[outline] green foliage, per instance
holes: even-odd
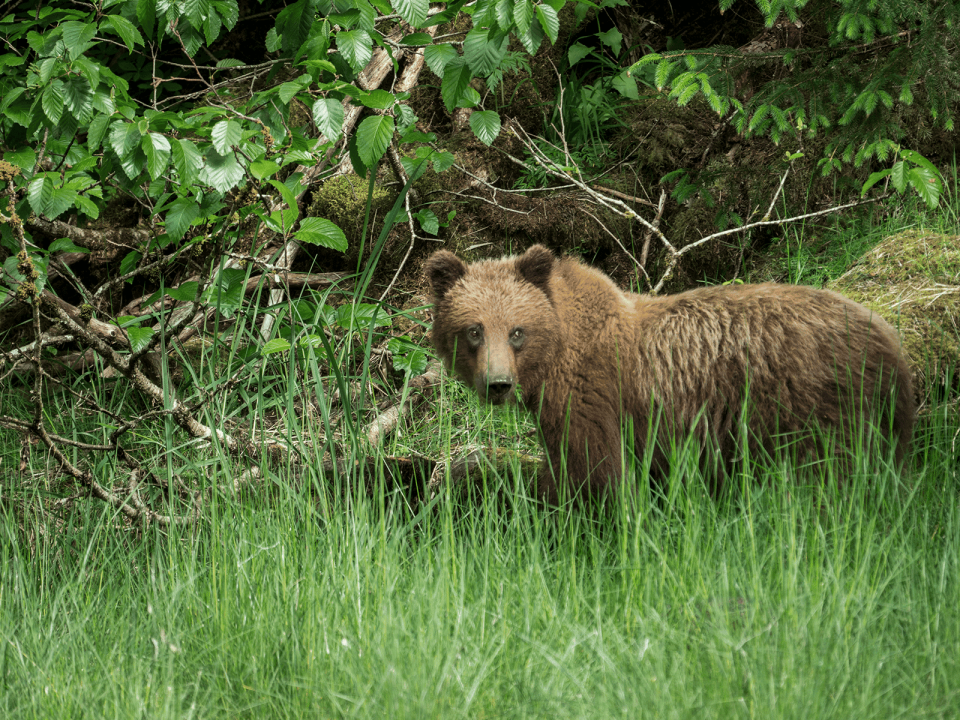
[[[888,718],[955,717],[960,696],[960,555],[960,505],[953,439],[958,431],[956,416],[946,406],[932,411],[917,441],[917,469],[903,478],[881,459],[862,457],[853,472],[827,482],[808,467],[760,467],[719,502],[709,498],[689,450],[677,449],[674,482],[663,496],[641,490],[595,512],[579,506],[547,511],[524,497],[519,468],[484,469],[470,480],[481,490],[458,503],[455,486],[442,485],[438,498],[411,508],[388,472],[323,474],[318,450],[296,472],[283,464],[265,474],[262,485],[231,489],[242,480],[233,457],[197,460],[189,446],[155,448],[156,455],[172,458],[180,481],[219,479],[229,490],[206,486],[211,515],[197,526],[130,529],[106,506],[84,511],[74,498],[51,512],[20,516],[19,494],[8,483],[0,513],[0,633],[8,648],[0,654],[0,714],[11,720],[71,717],[115,719],[370,717],[412,718],[535,717],[547,712],[562,718]],[[244,383],[234,395],[259,408],[257,427],[283,426],[323,447],[316,425],[258,388],[276,388],[293,409],[317,403],[315,367],[304,361],[302,381],[271,360],[268,373]],[[436,443],[486,441],[510,430],[507,422],[487,422],[478,435],[461,436],[460,418],[473,411],[458,403],[430,433]],[[20,462],[21,445],[7,433],[0,448],[4,468]],[[50,472],[42,457],[28,457],[25,474]],[[447,385],[443,399],[454,401],[457,390]]]
[[[919,196],[931,209],[937,207],[943,187],[942,179],[938,170],[931,162],[917,152],[909,150],[900,150],[900,159],[890,168],[872,174],[861,190],[861,194],[865,195],[870,188],[881,180],[889,178],[896,191],[903,194],[908,186],[914,189]]]
[[[682,106],[700,97],[722,118],[728,118],[738,132],[746,136],[766,136],[778,143],[802,135],[812,138],[824,133],[828,139],[820,166],[825,175],[852,161],[858,167],[872,160],[887,161],[904,133],[901,114],[922,95],[921,109],[931,122],[952,131],[954,107],[960,99],[960,57],[957,52],[960,5],[956,0],[934,3],[918,0],[840,0],[822,11],[830,42],[817,46],[751,55],[729,47],[647,53],[630,70],[649,79],[652,67],[654,83]],[[792,23],[808,0],[757,2],[769,28],[784,14]],[[758,84],[750,98],[738,96],[738,80],[763,70],[776,71],[776,78]],[[721,8],[733,6],[736,0],[725,0]]]
[[[230,79],[251,68],[221,52],[214,43],[235,27],[240,13],[236,0],[209,0],[159,4],[145,0],[93,7],[56,0],[37,10],[15,5],[0,21],[5,44],[0,54],[0,143],[4,159],[22,170],[14,182],[18,193],[17,214],[56,219],[74,211],[82,221],[99,219],[111,197],[129,196],[148,209],[167,251],[179,251],[203,237],[222,237],[252,216],[279,233],[297,232],[300,239],[338,250],[345,249],[345,236],[327,223],[301,219],[292,184],[272,179],[291,163],[311,167],[347,150],[361,176],[377,165],[390,145],[414,145],[417,174],[431,161],[437,170],[450,165],[442,153],[423,146],[425,139],[409,131],[417,121],[405,94],[358,88],[357,77],[396,22],[382,17],[398,14],[413,30],[401,42],[424,49],[428,64],[442,79],[441,92],[446,108],[477,107],[470,124],[483,143],[492,144],[501,130],[500,116],[485,108],[471,81],[479,76],[497,84],[505,71],[524,65],[517,52],[507,52],[511,37],[519,37],[529,53],[545,39],[556,41],[561,0],[539,5],[530,0],[506,3],[454,4],[430,18],[427,0],[379,0],[373,4],[296,0],[281,11],[267,37],[267,50],[285,55],[265,82],[230,85]],[[462,11],[474,16],[464,42],[434,41],[426,29],[456,18]],[[353,104],[370,113],[344,138],[345,109]],[[317,143],[292,114],[305,105],[322,139]],[[127,255],[125,271],[133,271],[148,253],[139,249]],[[271,79],[285,62],[296,71],[280,82]],[[197,84],[185,79],[184,67],[195,67]],[[263,207],[279,199],[286,208],[269,212]],[[2,239],[11,252],[18,249],[8,234]]]

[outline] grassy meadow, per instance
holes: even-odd
[[[53,459],[7,430],[0,439],[0,717],[12,720],[63,718],[610,718],[954,718],[960,716],[960,423],[955,400],[926,404],[906,469],[875,453],[863,451],[842,478],[838,467],[752,462],[718,499],[708,496],[693,453],[679,449],[665,495],[651,492],[641,458],[628,480],[639,491],[600,508],[543,508],[525,498],[526,481],[517,466],[486,470],[479,491],[464,497],[446,482],[433,498],[413,499],[376,462],[325,472],[322,456],[337,447],[353,459],[371,456],[358,439],[369,413],[362,397],[354,404],[351,381],[373,375],[369,334],[347,332],[333,349],[339,362],[328,364],[314,348],[249,360],[236,344],[214,349],[188,371],[196,387],[215,389],[225,373],[247,362],[243,382],[205,407],[205,421],[229,427],[245,422],[252,432],[307,448],[300,462],[265,467],[258,481],[233,492],[246,461],[184,438],[166,415],[144,424],[130,439],[130,449],[172,484],[176,479],[201,490],[202,512],[195,521],[166,527],[131,525],[118,511],[63,480]],[[477,445],[534,450],[528,418],[483,407],[449,378],[374,454],[454,457]],[[75,396],[54,388],[45,402],[49,424],[63,434],[91,443],[108,433],[109,417],[81,409]],[[137,394],[92,372],[73,385],[113,408],[145,413]],[[4,412],[30,417],[29,387],[4,388]],[[101,457],[90,468],[104,484],[123,487],[123,470],[115,458]],[[256,337],[256,316],[233,335]]]

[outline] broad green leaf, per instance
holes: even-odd
[[[83,23],[75,21],[68,21],[61,25],[63,36],[64,45],[72,61],[80,56],[89,48],[96,33],[96,25],[92,23]]]
[[[307,217],[301,221],[299,230],[294,233],[294,237],[300,241],[332,249],[344,253],[348,247],[348,242],[344,233],[336,224],[326,219],[315,217]]]
[[[147,158],[147,168],[152,180],[156,180],[167,168],[171,156],[170,144],[166,137],[158,133],[150,133],[142,136],[141,146]]]
[[[224,25],[230,30],[234,28],[239,20],[239,9],[237,0],[213,0],[213,5],[221,18]]]
[[[872,173],[862,187],[861,192],[861,196],[863,197],[871,187],[881,180],[887,177],[892,173],[892,169],[888,168],[878,172]]]
[[[264,158],[260,158],[250,163],[248,170],[254,177],[260,180],[270,177],[277,173],[281,168],[275,161]]]
[[[27,61],[27,57],[17,55],[10,53],[0,55],[0,68],[9,67],[17,67],[22,65]]]
[[[392,321],[387,313],[377,305],[366,303],[359,303],[355,304],[346,304],[337,308],[336,321],[339,326],[347,330],[366,330],[372,327],[380,327],[391,325]]]
[[[29,147],[25,147],[16,151],[3,153],[3,159],[12,164],[24,170],[32,171],[36,164],[37,155],[35,150]]]
[[[372,57],[372,38],[366,31],[362,30],[340,31],[336,36],[337,47],[343,57],[354,71],[360,73]]]
[[[496,23],[499,28],[508,29],[512,27],[514,23],[514,18],[513,14],[514,6],[514,0],[495,0],[495,9]]]
[[[208,15],[210,11],[210,0],[183,0],[183,8],[188,19],[195,29],[202,27],[204,20]]]
[[[634,100],[639,100],[639,94],[636,80],[629,72],[625,70],[613,78],[612,85],[620,94],[629,99]]]
[[[556,44],[559,30],[559,21],[557,13],[553,8],[545,4],[536,5],[536,14],[545,33],[552,43]]]
[[[476,107],[481,103],[482,99],[478,91],[473,86],[467,86],[462,95],[459,103],[460,107],[467,108],[472,108]]]
[[[140,175],[146,171],[146,157],[142,150],[139,146],[122,158],[120,158],[120,164],[124,174],[132,181],[140,180]]]
[[[299,211],[297,207],[288,207],[280,210],[276,210],[272,212],[267,216],[262,213],[258,210],[256,214],[263,219],[268,228],[274,232],[285,235],[291,231],[299,216]]]
[[[108,117],[113,115],[116,110],[115,104],[108,91],[105,87],[100,87],[92,94],[92,108],[97,112]]]
[[[404,133],[401,139],[401,142],[406,143],[432,143],[436,142],[437,137],[435,133],[425,133],[417,130],[411,127],[408,131]]]
[[[941,190],[940,183],[936,174],[930,173],[926,168],[916,167],[909,170],[909,182],[914,189],[931,209],[935,208],[938,204]]]
[[[289,208],[298,208],[297,197],[291,189],[283,183],[277,180],[270,180],[269,184],[276,188],[280,193],[285,205]]]
[[[276,27],[271,27],[267,33],[265,41],[265,47],[268,52],[278,52],[281,48],[281,38],[277,32]]]
[[[136,0],[136,13],[141,27],[148,37],[152,37],[156,18],[157,4],[156,0]]]
[[[197,296],[199,283],[195,281],[187,281],[175,288],[167,289],[166,294],[176,300],[183,302],[189,302],[194,300]]]
[[[324,340],[320,335],[314,334],[309,334],[307,335],[301,336],[297,342],[298,346],[302,348],[307,347],[312,347],[318,349],[322,348],[324,344]]]
[[[401,164],[405,171],[410,182],[418,180],[426,171],[428,167],[428,162],[427,158],[423,157],[412,158],[401,156]]]
[[[278,89],[278,94],[280,99],[283,104],[287,104],[300,92],[306,88],[309,84],[300,80],[296,80],[282,83]]]
[[[454,109],[460,105],[461,99],[472,78],[470,72],[462,58],[458,58],[455,62],[447,63],[441,85],[441,94],[447,111],[452,113]]]
[[[357,149],[363,164],[370,168],[382,157],[393,136],[395,126],[393,117],[386,115],[378,115],[369,117],[363,120],[357,130]]]
[[[474,28],[467,35],[464,42],[464,57],[475,75],[486,77],[499,67],[507,51],[509,37],[505,34],[491,39],[491,33],[485,28]]]
[[[212,13],[204,19],[202,27],[207,46],[213,44],[218,37],[222,28],[222,23],[219,15]]]
[[[344,111],[341,101],[329,98],[321,98],[314,103],[312,108],[314,121],[322,135],[329,141],[335,141],[340,137],[344,116]]]
[[[200,209],[198,204],[191,199],[187,198],[180,198],[172,203],[167,212],[165,218],[165,225],[167,233],[175,240],[181,240],[194,220],[200,215]]]
[[[121,260],[118,271],[121,277],[128,274],[134,270],[142,257],[142,253],[138,251],[130,251]]]
[[[26,88],[22,87],[16,87],[9,90],[0,100],[0,112],[6,112],[8,107],[22,95],[26,92]]]
[[[154,330],[149,327],[141,327],[132,326],[125,328],[130,344],[131,351],[135,353],[147,347],[154,334]]]
[[[422,46],[431,45],[432,41],[432,37],[428,33],[418,32],[404,36],[398,43],[402,45],[413,46]]]
[[[246,271],[238,268],[228,268],[221,271],[211,285],[207,287],[201,298],[201,303],[209,306],[216,307],[219,312],[229,317],[242,305],[244,296]]]
[[[520,34],[520,40],[528,54],[533,55],[537,52],[544,38],[544,33],[540,23],[531,21],[526,32]]]
[[[416,213],[415,216],[424,231],[435,236],[439,230],[439,220],[434,212],[428,209],[424,209]]]
[[[56,79],[46,86],[41,97],[41,102],[44,112],[49,120],[54,124],[59,123],[64,109],[64,86],[62,80]]]
[[[616,27],[614,27],[607,31],[598,33],[597,36],[601,41],[605,45],[611,49],[614,56],[618,57],[621,51],[623,36]]]
[[[568,63],[571,68],[582,59],[593,52],[589,47],[577,42],[570,46],[568,53]]]
[[[136,125],[117,120],[110,128],[110,146],[119,158],[123,159],[133,151],[138,145],[141,137]]]
[[[906,163],[903,161],[898,161],[893,166],[891,170],[891,181],[897,192],[902,194],[906,189],[908,181],[908,171]]]
[[[454,164],[455,160],[455,157],[452,153],[445,151],[435,152],[430,156],[436,173],[442,173]]]
[[[532,21],[534,13],[534,6],[531,0],[515,0],[513,13],[518,35],[523,35],[527,33]]]
[[[312,0],[298,0],[297,2],[289,4],[278,16],[276,27],[282,34],[282,50],[287,51],[292,51],[296,49],[308,38],[310,30],[313,26],[316,13],[316,2]]]
[[[398,129],[402,134],[408,127],[413,127],[418,118],[411,107],[409,105],[399,104],[396,108],[396,113],[399,115],[398,120]]]
[[[492,144],[499,134],[501,127],[501,121],[499,115],[493,111],[478,111],[471,114],[469,120],[470,126],[479,140],[488,146]]]
[[[232,154],[228,155],[221,155],[216,152],[209,152],[205,158],[206,162],[199,174],[199,179],[203,182],[212,186],[220,193],[225,193],[237,186],[244,176],[243,168]]]
[[[424,53],[425,61],[430,69],[441,79],[444,77],[445,68],[448,64],[457,60],[459,56],[456,50],[450,44],[443,44],[439,45],[432,45],[425,48]]]
[[[27,193],[29,202],[34,213],[40,216],[44,215],[47,207],[52,199],[55,188],[53,180],[45,175],[39,175],[29,182]]]
[[[186,52],[189,57],[194,57],[199,49],[204,43],[204,38],[200,31],[192,27],[186,23],[179,23],[178,28],[179,34]]]
[[[291,345],[289,341],[283,338],[274,338],[263,345],[260,352],[264,356],[287,351],[291,349]]]
[[[359,9],[355,7],[353,8],[345,9],[341,12],[336,12],[327,16],[326,20],[331,24],[339,27],[343,29],[354,29],[358,27],[361,19],[361,15]],[[367,30],[367,28],[362,29]]]
[[[939,172],[937,169],[926,157],[915,151],[907,149],[903,149],[901,152],[901,156],[906,160],[924,168],[935,176],[939,176]]]
[[[90,253],[89,249],[76,245],[73,241],[68,238],[59,238],[51,243],[48,249],[50,253],[62,252],[79,253]]]
[[[144,40],[138,29],[127,19],[120,15],[109,15],[105,19],[121,39],[127,47],[129,51],[133,51],[135,45],[142,45]]]
[[[203,166],[203,160],[202,156],[192,141],[185,139],[175,139],[171,144],[171,156],[178,175],[181,186],[191,187],[199,176],[199,172]]]
[[[429,0],[392,0],[393,7],[396,11],[407,23],[413,27],[421,27],[426,19],[429,6]]]
[[[39,62],[37,66],[38,70],[38,76],[39,84],[44,86],[48,84],[56,71],[61,68],[61,61],[57,57],[46,58]]]
[[[424,350],[405,338],[391,338],[386,347],[393,357],[394,369],[399,372],[403,372],[413,376],[421,375],[427,368],[427,356]]]
[[[232,146],[239,145],[242,138],[242,128],[240,124],[232,120],[222,120],[213,127],[211,134],[211,139],[215,148],[220,155],[224,155],[232,154]]]
[[[395,104],[396,98],[393,94],[385,90],[380,89],[376,89],[357,98],[363,106],[371,109],[382,110],[386,110]]]

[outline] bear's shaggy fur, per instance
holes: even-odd
[[[631,420],[637,457],[653,437],[653,473],[665,475],[670,444],[691,435],[715,448],[726,467],[738,457],[741,418],[745,417],[750,445],[774,451],[782,435],[807,430],[797,436],[800,450],[820,449],[808,426],[812,420],[834,433],[841,452],[853,445],[860,418],[869,416],[891,429],[900,459],[911,437],[916,412],[909,371],[895,330],[877,315],[836,293],[797,286],[769,284],[701,288],[673,296],[655,297],[622,292],[607,276],[573,258],[558,259],[544,246],[534,246],[522,255],[467,264],[448,251],[435,252],[427,261],[426,273],[435,304],[431,341],[446,365],[490,403],[510,401],[519,385],[523,405],[537,414],[541,440],[549,460],[538,490],[552,500],[557,497],[554,481],[566,477],[573,491],[617,487],[624,468],[621,438],[626,419]]]

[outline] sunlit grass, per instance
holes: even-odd
[[[678,459],[666,498],[645,493],[600,512],[570,506],[547,511],[521,498],[510,473],[486,478],[491,489],[504,482],[514,501],[505,507],[498,492],[459,503],[442,495],[413,510],[398,493],[330,493],[319,481],[295,484],[282,469],[267,479],[271,491],[240,500],[216,493],[200,526],[119,532],[116,515],[101,504],[83,504],[66,528],[41,515],[28,543],[10,511],[0,521],[0,713],[5,717],[529,717],[888,717],[951,716],[960,710],[960,515],[956,455],[950,444],[958,425],[946,408],[919,431],[914,468],[903,474],[881,459],[866,458],[841,488],[822,485],[819,472],[759,464],[735,491],[713,500],[705,491],[693,457]]]

